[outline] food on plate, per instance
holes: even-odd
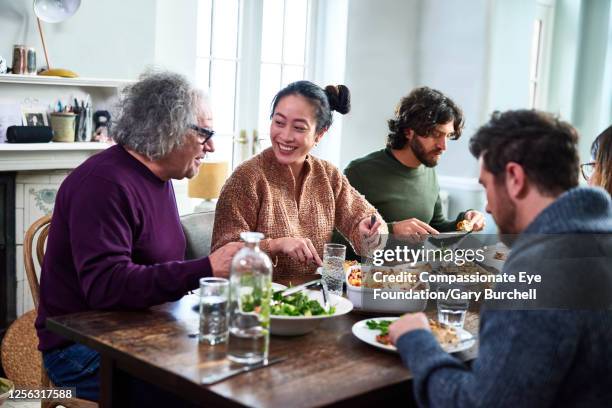
[[[473,230],[473,223],[470,221],[465,219],[457,223],[456,228],[457,231],[468,232],[469,232]]]
[[[496,251],[493,257],[494,259],[499,260],[506,260],[506,253],[500,251]]]
[[[432,333],[438,342],[443,346],[451,346],[456,345],[459,341],[459,337],[456,331],[456,329],[442,324],[432,319],[429,319],[429,325]],[[390,325],[394,321],[388,320],[370,320],[365,322],[369,330],[379,330],[380,334],[376,336],[376,341],[385,345],[391,345],[388,329]]]
[[[389,320],[382,320],[378,321],[374,320],[369,320],[365,322],[369,330],[379,330],[380,334],[376,336],[376,341],[382,344],[386,345],[390,345],[391,343],[388,331],[389,325],[393,322]]]
[[[362,279],[362,275],[361,268],[359,267],[353,267],[350,271],[348,276],[347,279],[348,284],[352,286],[360,287],[361,285]]]
[[[459,342],[459,338],[457,334],[456,329],[452,327],[444,325],[432,319],[429,319],[429,323],[432,333],[438,342],[442,345],[455,345]]]
[[[393,267],[371,267],[364,270],[358,265],[351,267],[347,276],[347,282],[350,286],[357,287],[363,287],[375,289],[416,290],[423,290],[427,288],[425,284],[419,280],[419,273],[423,271],[432,272],[432,267],[428,264],[423,264],[412,267],[404,265]]]
[[[271,305],[271,314],[279,316],[308,316],[331,315],[335,314],[335,307],[331,307],[327,312],[317,300],[310,299],[303,291],[289,296],[283,297],[281,292],[273,293],[273,297]]]

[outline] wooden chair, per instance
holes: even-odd
[[[42,361],[42,355],[37,349],[38,339],[34,324],[39,304],[40,288],[33,258],[33,251],[34,241],[37,235],[36,244],[36,253],[38,264],[42,265],[51,219],[51,215],[46,215],[33,223],[25,234],[24,241],[24,267],[34,303],[35,309],[24,314],[11,324],[2,342],[2,364],[8,378],[14,382],[16,387],[54,387],[48,377]],[[64,406],[68,408],[95,408],[99,406],[96,402],[75,398],[59,401],[46,401],[41,404],[41,408],[52,408],[58,406]]]

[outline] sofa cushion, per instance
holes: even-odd
[[[208,256],[210,252],[215,212],[213,211],[199,212],[181,216],[181,222],[186,239],[186,248],[185,259],[190,260]]]

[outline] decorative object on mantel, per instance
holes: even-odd
[[[42,27],[40,20],[50,23],[56,23],[64,21],[76,13],[82,0],[34,0],[34,11],[37,17],[38,28],[42,42],[45,58],[47,65],[47,70],[39,73],[39,75],[44,75],[66,77],[77,77],[77,74],[69,70],[56,68],[52,69],[49,60]]]
[[[29,194],[33,196],[36,203],[36,207],[40,210],[46,215],[51,214],[53,209],[57,193],[57,189],[43,188],[39,190],[33,188],[29,188]]]
[[[22,117],[22,113],[19,104],[15,103],[4,103],[0,102],[0,143],[4,143],[6,140],[6,135],[8,128],[12,126],[21,125]]]
[[[17,44],[13,46],[13,55],[11,72],[14,74],[25,74],[27,71],[27,49],[25,45]]]
[[[194,212],[200,212],[214,210],[216,206],[216,200],[219,196],[222,188],[228,176],[229,163],[227,161],[211,162],[203,162],[200,166],[198,174],[188,181],[188,196],[192,198],[202,198],[204,201],[195,208]]]
[[[8,69],[7,65],[6,60],[3,56],[0,55],[0,74],[6,74]]]
[[[48,126],[47,114],[43,108],[38,107],[33,107],[24,106],[22,109],[22,122],[24,126]]]
[[[47,143],[51,141],[53,137],[53,132],[51,128],[47,126],[10,126],[7,130],[6,137],[8,143]]]
[[[53,112],[50,114],[51,120],[51,126],[53,130],[53,142],[75,142],[75,133],[76,115],[71,112]]]
[[[92,141],[102,142],[107,143],[112,141],[112,137],[110,136],[111,118],[111,114],[107,111],[96,111],[93,116],[93,120],[95,129],[94,133],[92,137]]]
[[[27,68],[26,70],[28,75],[36,75],[37,66],[36,59],[36,50],[31,47],[27,49],[27,65],[26,63]]]

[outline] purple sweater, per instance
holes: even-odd
[[[184,262],[185,240],[179,218],[171,182],[161,180],[120,146],[116,145],[90,158],[68,176],[58,191],[41,273],[40,290],[40,302],[36,324],[39,340],[39,349],[45,351],[72,344],[67,340],[45,329],[46,317],[100,309],[133,309],[144,308],[179,299],[188,291],[198,287],[199,278],[212,275],[209,258]]]

